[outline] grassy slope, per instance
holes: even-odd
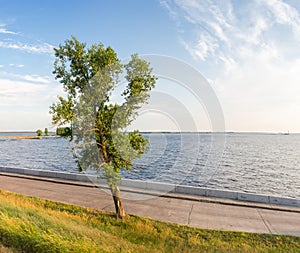
[[[9,248],[5,247],[4,246],[0,244],[0,253],[11,253],[14,251],[10,249]]]
[[[0,244],[26,252],[204,252],[299,252],[300,244],[300,237],[270,235],[203,230],[190,227],[177,225],[134,216],[129,216],[126,221],[118,221],[114,215],[100,211],[33,198],[6,192],[0,190]]]

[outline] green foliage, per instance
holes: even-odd
[[[42,136],[43,133],[42,130],[38,129],[36,132],[37,136]]]
[[[73,101],[71,96],[68,96],[67,100],[62,97],[60,96],[58,97],[59,101],[57,104],[52,104],[50,107],[50,112],[52,115],[52,120],[53,124],[56,124],[63,125],[71,122],[73,115],[72,110],[74,106]]]
[[[136,216],[130,216],[122,222],[118,221],[112,214],[107,212],[29,197],[7,192],[0,190],[0,243],[7,247],[23,252],[124,252],[299,252],[300,244],[300,237],[266,234],[259,234],[240,232],[231,232],[201,229],[162,222]]]
[[[56,135],[60,136],[65,137],[71,136],[71,128],[69,127],[58,127],[56,130]]]
[[[126,64],[121,64],[114,50],[109,47],[105,48],[102,44],[93,45],[88,49],[73,36],[70,40],[66,40],[64,44],[55,49],[54,75],[57,80],[62,83],[66,94],[66,98],[60,97],[58,102],[50,107],[50,111],[54,124],[71,124],[74,140],[78,145],[75,153],[81,170],[90,169],[95,169],[108,179],[109,184],[113,189],[120,180],[120,171],[124,169],[129,170],[134,159],[141,156],[147,148],[147,140],[136,130],[130,134],[124,131],[136,117],[140,108],[149,98],[151,89],[155,86],[156,78],[152,73],[149,63],[139,58],[136,54],[132,55],[130,61]],[[111,94],[118,83],[119,77],[124,72],[127,84],[122,94],[123,103],[118,104],[111,102]]]
[[[45,128],[44,133],[45,136],[48,136],[49,135],[48,128]]]

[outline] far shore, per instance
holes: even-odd
[[[36,139],[51,138],[60,138],[60,136],[0,136],[0,139],[13,139],[17,140],[32,139]]]

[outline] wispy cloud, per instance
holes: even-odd
[[[36,128],[47,127],[51,127],[51,116],[47,113],[49,110],[49,105],[56,101],[58,95],[63,95],[63,88],[55,82],[47,82],[49,81],[47,77],[30,76],[26,75],[22,78],[13,80],[13,77],[3,76],[1,72],[0,85],[0,116],[2,119],[0,127],[2,131],[23,130],[32,130]],[[17,122],[14,120],[17,118]]]
[[[47,84],[51,82],[51,81],[50,77],[46,76],[32,75],[26,75],[20,76],[19,74],[19,78],[20,77],[27,81],[38,83],[43,83]]]
[[[0,33],[5,34],[17,34],[17,33],[10,31],[4,28],[1,28],[0,26]]]
[[[193,58],[197,59],[201,59],[203,61],[209,56],[214,54],[216,49],[218,48],[218,44],[214,37],[213,37],[208,33],[201,33],[199,36],[197,43],[193,46],[191,46],[186,42],[183,40],[181,40],[182,45],[184,46],[187,51],[191,54]]]
[[[24,64],[16,64],[12,63],[8,65],[11,67],[23,68],[24,66]]]
[[[276,22],[280,24],[284,24],[292,26],[298,33],[300,29],[300,19],[298,11],[295,8],[288,4],[280,0],[263,0],[265,1],[261,1],[261,3],[266,5],[266,6],[271,12],[274,16]]]
[[[225,114],[228,128],[234,130],[256,131],[257,129],[274,131],[292,129],[300,132],[300,120],[298,116],[300,112],[300,88],[299,84],[300,62],[300,10],[287,1],[275,0],[234,1],[226,0],[220,1],[214,0],[166,0],[161,2],[172,18],[176,20],[176,24],[179,28],[180,42],[193,58],[200,61],[207,68],[200,71],[206,73],[208,64],[212,69],[207,71],[214,74],[208,77],[213,80],[213,85],[222,104]]]
[[[31,53],[53,53],[53,46],[47,43],[43,43],[35,45],[31,45],[22,43],[20,42],[16,42],[0,41],[0,49],[1,47],[3,48],[19,50],[24,51]]]
[[[166,8],[170,16],[175,19],[176,17],[177,19],[177,12],[173,10],[173,9],[170,4],[168,0],[161,0],[160,3],[164,8]]]
[[[221,2],[217,1],[203,0],[199,1],[195,0],[184,0],[166,1],[160,1],[173,18],[177,18],[177,22],[181,22],[181,30],[185,22],[194,26],[192,30],[185,30],[182,37],[183,44],[193,57],[203,61],[210,56],[217,60],[223,61],[225,55],[231,54],[231,58],[239,57],[239,51],[244,47],[252,47],[254,50],[261,49],[265,50],[266,44],[272,44],[273,42],[267,33],[274,32],[276,25],[285,25],[292,28],[295,35],[300,39],[300,18],[297,9],[280,0],[261,0],[240,2],[233,4],[230,0],[225,0]],[[192,33],[188,37],[186,33]],[[187,40],[185,37],[192,38]]]
[[[13,80],[6,78],[0,78],[0,98],[1,96],[0,107],[1,109],[6,108],[13,106],[34,106],[43,105],[49,106],[56,98],[58,94],[62,94],[62,90],[61,87],[52,83],[36,83],[35,80],[32,82],[28,81],[32,78],[28,77],[29,80],[22,81],[20,80]]]
[[[8,30],[6,27],[6,24],[1,24],[0,22],[0,34],[9,35],[18,35],[16,36],[12,36],[4,38],[0,41],[0,48],[14,49],[16,50],[25,51],[31,53],[53,53],[53,50],[54,46],[53,46],[48,43],[42,42],[33,43],[21,42],[25,39],[29,40],[28,39],[28,38],[20,33]]]
[[[7,26],[4,24],[0,24],[0,34],[6,34],[17,35],[18,33],[8,30],[5,28]]]
[[[1,82],[0,89],[0,94],[3,96],[11,97],[16,95],[17,94],[26,94],[35,93],[40,91],[43,89],[43,85],[32,84],[27,82],[17,81],[15,81],[7,79],[0,79],[0,84]]]
[[[54,80],[49,77],[50,76],[33,75],[27,74],[23,75],[19,74],[11,73],[3,71],[0,71],[1,76],[6,78],[7,80],[14,81],[25,81],[34,84],[48,84],[52,82]]]

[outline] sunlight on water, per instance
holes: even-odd
[[[300,135],[244,134],[226,134],[225,149],[213,150],[211,145],[213,137],[218,142],[217,135],[207,134],[144,134],[150,141],[151,147],[143,157],[134,163],[134,169],[128,172],[121,172],[125,178],[138,179],[206,187],[280,196],[300,198]],[[78,171],[70,150],[71,146],[68,140],[61,138],[59,139],[25,140],[8,140],[0,139],[0,166],[64,171],[77,173]],[[218,160],[215,155],[221,152],[222,158]]]

